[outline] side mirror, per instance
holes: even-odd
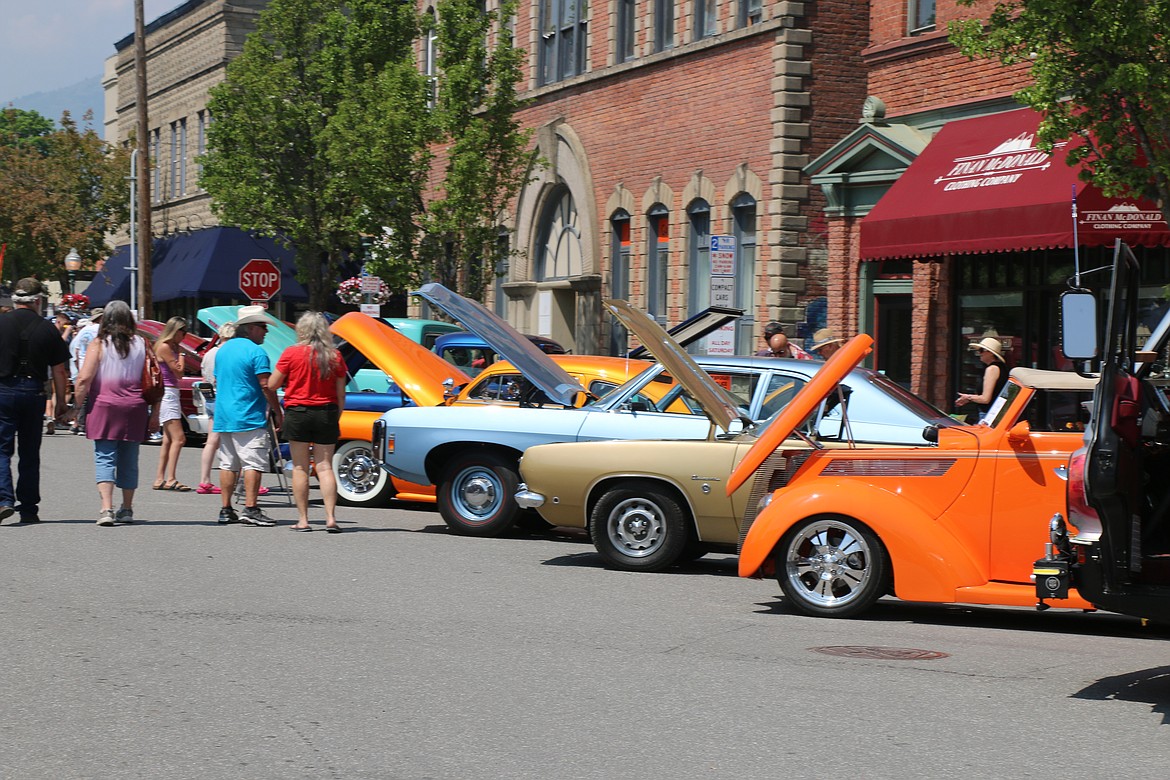
[[[1096,299],[1092,293],[1086,290],[1070,290],[1061,294],[1061,348],[1065,357],[1071,360],[1092,360],[1098,356],[1099,348],[1097,337],[1098,330],[1097,307]]]
[[[1009,430],[1008,435],[1008,440],[1013,444],[1020,444],[1028,441],[1031,433],[1030,424],[1026,421],[1020,421]]]

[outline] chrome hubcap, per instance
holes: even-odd
[[[496,492],[494,484],[488,479],[481,477],[469,479],[462,487],[462,498],[464,503],[474,510],[482,510],[496,501]]]
[[[792,541],[789,547],[786,564],[788,581],[801,591],[805,599],[823,606],[839,606],[852,600],[862,593],[872,574],[870,559],[872,552],[864,540],[851,529],[831,522],[814,523],[803,529]]]
[[[345,489],[352,493],[359,494],[367,492],[372,489],[377,481],[378,474],[371,457],[371,453],[361,450],[353,450],[345,455],[341,460],[337,469],[339,478]]]
[[[631,557],[644,557],[654,552],[661,544],[665,536],[666,528],[661,512],[657,506],[643,499],[631,498],[621,502],[610,512],[609,537],[615,549]]]

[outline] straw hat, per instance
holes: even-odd
[[[1003,345],[998,339],[991,337],[984,337],[981,341],[970,343],[968,348],[973,351],[981,350],[985,350],[995,355],[1000,361],[1004,361],[1004,349]]]
[[[241,306],[237,313],[237,319],[235,323],[237,327],[247,324],[256,323],[267,324],[271,324],[264,307],[256,305]]]
[[[836,331],[832,328],[827,327],[817,330],[813,337],[813,342],[809,350],[816,351],[826,346],[843,343],[844,339],[838,336]]]

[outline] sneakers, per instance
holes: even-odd
[[[246,525],[261,527],[272,527],[276,525],[276,521],[264,514],[262,510],[258,507],[245,507],[240,516],[241,522]]]
[[[230,507],[223,507],[220,512],[218,518],[218,524],[224,524],[239,523],[241,522],[239,517],[235,510],[229,506]]]
[[[105,509],[100,512],[99,517],[97,521],[97,525],[107,527],[115,525],[115,513],[113,509]]]
[[[195,492],[202,494],[221,494],[221,488],[211,483],[200,483],[197,487]]]
[[[134,514],[132,509],[124,507],[121,507],[115,514],[115,522],[129,524],[135,522]]]
[[[14,507],[10,505],[2,505],[0,508],[0,522],[1,522],[14,514]]]
[[[45,435],[54,435],[56,431],[56,422],[52,419],[47,419],[45,425]]]
[[[163,437],[162,432],[153,432],[148,435],[148,443],[158,443],[162,441]]]

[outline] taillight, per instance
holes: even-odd
[[[1066,492],[1068,513],[1068,522],[1076,528],[1075,538],[1084,539],[1089,538],[1093,540],[1099,538],[1101,529],[1100,519],[1096,510],[1089,505],[1085,489],[1085,469],[1088,449],[1080,448],[1070,458],[1068,468],[1068,479]]]

